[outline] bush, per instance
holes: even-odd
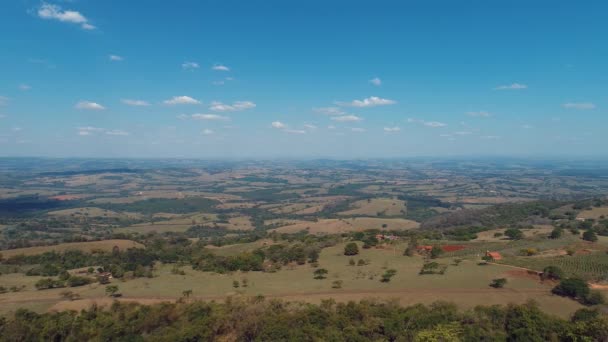
[[[582,239],[586,241],[595,242],[599,239],[598,238],[596,234],[593,230],[588,230],[583,233]]]
[[[436,245],[435,247],[434,245],[431,251],[430,256],[433,259],[437,258],[443,254],[444,252],[442,248],[440,246]]]
[[[564,273],[562,269],[556,266],[548,266],[543,269],[542,278],[544,279],[559,280],[563,278],[564,277]]]
[[[552,293],[557,295],[564,296],[580,300],[586,298],[589,294],[590,290],[588,284],[583,279],[577,278],[568,278],[563,280],[556,286],[552,289]]]
[[[63,281],[59,280],[55,280],[51,278],[45,278],[41,279],[35,283],[35,287],[39,290],[42,290],[56,288],[61,288],[65,287],[65,285]]]
[[[328,270],[323,268],[321,268],[314,271],[314,279],[325,279],[327,274],[328,274]]]
[[[355,255],[357,255],[359,252],[357,244],[353,242],[351,242],[346,245],[344,249],[344,255],[350,256]]]
[[[493,279],[491,283],[490,284],[491,287],[496,288],[502,288],[506,285],[507,281],[507,279],[505,278],[496,278],[498,279]]]
[[[551,233],[549,237],[549,238],[553,239],[557,239],[561,237],[563,234],[563,229],[561,228],[555,228]]]
[[[391,278],[395,275],[397,271],[394,269],[387,269],[383,275],[382,274],[381,282],[390,282]]]
[[[72,276],[68,278],[66,282],[69,287],[74,287],[83,286],[91,283],[92,281],[90,278],[86,277],[74,276]]]
[[[604,294],[598,291],[590,291],[588,295],[587,295],[582,299],[583,304],[590,305],[597,305],[604,304],[606,300],[605,299]]]
[[[519,240],[523,238],[524,236],[523,232],[519,229],[515,228],[511,228],[506,230],[505,231],[505,236],[506,236],[513,240]]]
[[[341,280],[336,280],[332,282],[332,288],[337,289],[343,288],[342,287],[343,281]]]

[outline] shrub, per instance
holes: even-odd
[[[582,239],[586,241],[595,242],[599,239],[598,238],[596,234],[593,230],[588,230],[583,233]]]
[[[440,246],[436,245],[435,247],[434,245],[431,251],[430,256],[433,259],[437,258],[444,253],[443,249]]]
[[[341,280],[336,280],[332,282],[332,288],[337,289],[343,288],[342,287],[343,281]]]
[[[92,279],[85,277],[76,276],[72,276],[68,278],[66,282],[69,287],[74,287],[83,286],[91,283]]]
[[[590,305],[595,305],[604,304],[606,300],[605,299],[604,294],[598,291],[590,291],[582,300],[583,304]]]
[[[504,234],[508,237],[513,240],[519,240],[523,238],[524,236],[523,232],[519,229],[515,228],[506,229]]]
[[[351,242],[346,245],[344,249],[344,255],[350,256],[355,255],[357,255],[359,252],[357,244],[353,242]]]
[[[328,270],[323,268],[321,268],[314,271],[314,279],[325,279],[327,274],[328,274]]]
[[[543,269],[542,278],[544,279],[559,280],[563,278],[564,277],[564,273],[562,269],[556,266],[548,266]]]
[[[507,281],[507,279],[505,278],[496,278],[498,279],[493,279],[491,283],[490,284],[491,287],[498,288],[502,288],[506,285]]]
[[[554,228],[549,237],[549,238],[553,239],[557,239],[561,237],[563,234],[563,229],[558,227],[556,228]]]
[[[577,278],[568,278],[563,280],[556,286],[552,289],[552,293],[557,295],[564,296],[576,299],[581,299],[586,298],[589,294],[590,290],[588,285],[583,279]]]
[[[390,282],[391,278],[395,275],[397,271],[394,269],[387,269],[383,275],[382,274],[381,282]]]

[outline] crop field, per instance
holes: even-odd
[[[505,259],[502,263],[533,269],[541,272],[546,266],[559,266],[568,276],[575,276],[592,281],[608,281],[608,255],[604,252],[593,252],[593,253],[574,255],[573,256],[563,255],[551,257],[517,257]]]
[[[144,246],[136,242],[129,240],[105,240],[101,241],[80,242],[57,244],[59,245],[33,247],[21,248],[1,251],[4,258],[7,258],[18,255],[34,255],[52,251],[61,252],[69,250],[78,250],[86,252],[91,252],[97,250],[102,250],[108,252],[112,251],[113,247],[117,246],[122,250],[130,248],[144,248]]]

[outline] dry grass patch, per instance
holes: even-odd
[[[407,209],[405,201],[396,199],[380,198],[375,198],[373,199],[356,201],[352,206],[355,209],[344,211],[339,213],[339,215],[352,215],[375,216],[400,216],[405,215]]]
[[[66,243],[50,246],[44,246],[23,248],[7,250],[3,250],[2,253],[3,257],[7,258],[18,255],[34,255],[52,251],[59,252],[63,252],[69,250],[78,250],[89,253],[96,250],[102,250],[108,252],[112,251],[113,247],[117,246],[122,250],[130,248],[145,248],[145,246],[134,241],[114,239],[114,240]]]

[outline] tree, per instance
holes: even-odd
[[[513,240],[519,240],[523,238],[524,236],[523,232],[519,229],[515,228],[512,228],[505,230],[504,235]]]
[[[350,256],[355,255],[357,255],[359,252],[357,244],[353,242],[351,242],[346,245],[344,249],[344,255]]]
[[[438,245],[434,245],[429,256],[433,259],[437,258],[444,253],[443,249]]]
[[[327,274],[328,274],[328,270],[323,268],[321,268],[314,271],[314,279],[319,279],[317,280],[324,279],[325,279]]]
[[[496,278],[498,279],[493,279],[491,283],[490,284],[491,287],[498,288],[502,288],[506,285],[507,281],[507,279],[505,278]]]
[[[549,237],[549,238],[554,239],[559,239],[563,234],[563,229],[558,227],[557,227],[553,229]]]
[[[356,263],[354,259],[352,258],[350,258],[349,261],[349,265],[351,266],[355,266]]]
[[[342,287],[343,281],[341,280],[336,280],[332,282],[332,288],[337,289],[343,288]]]
[[[577,278],[568,278],[562,280],[559,284],[552,289],[552,293],[557,295],[569,297],[577,299],[583,299],[589,294],[590,290],[589,286],[583,279]]]
[[[543,269],[542,278],[544,279],[559,280],[563,278],[564,277],[564,273],[562,269],[556,266],[548,266]]]
[[[187,298],[188,298],[192,295],[193,291],[190,289],[182,291],[182,297]]]
[[[108,285],[107,287],[106,285],[105,292],[106,294],[111,297],[118,297],[121,295],[117,292],[119,291],[119,287],[116,285]]]
[[[397,271],[394,269],[387,269],[383,275],[382,274],[381,282],[390,282],[391,278],[395,275]]]
[[[604,304],[606,301],[604,296],[602,292],[596,291],[590,291],[588,295],[586,295],[583,299],[583,303],[589,305],[597,305]]]
[[[592,229],[585,231],[583,234],[582,239],[586,241],[595,242],[599,239],[598,238],[596,234]]]
[[[233,283],[233,287],[235,288],[239,288],[240,286],[239,282],[236,280],[234,280]]]
[[[404,255],[407,256],[414,256],[416,249],[418,245],[418,241],[416,236],[414,235],[412,235],[408,243],[408,246],[404,252]]]

